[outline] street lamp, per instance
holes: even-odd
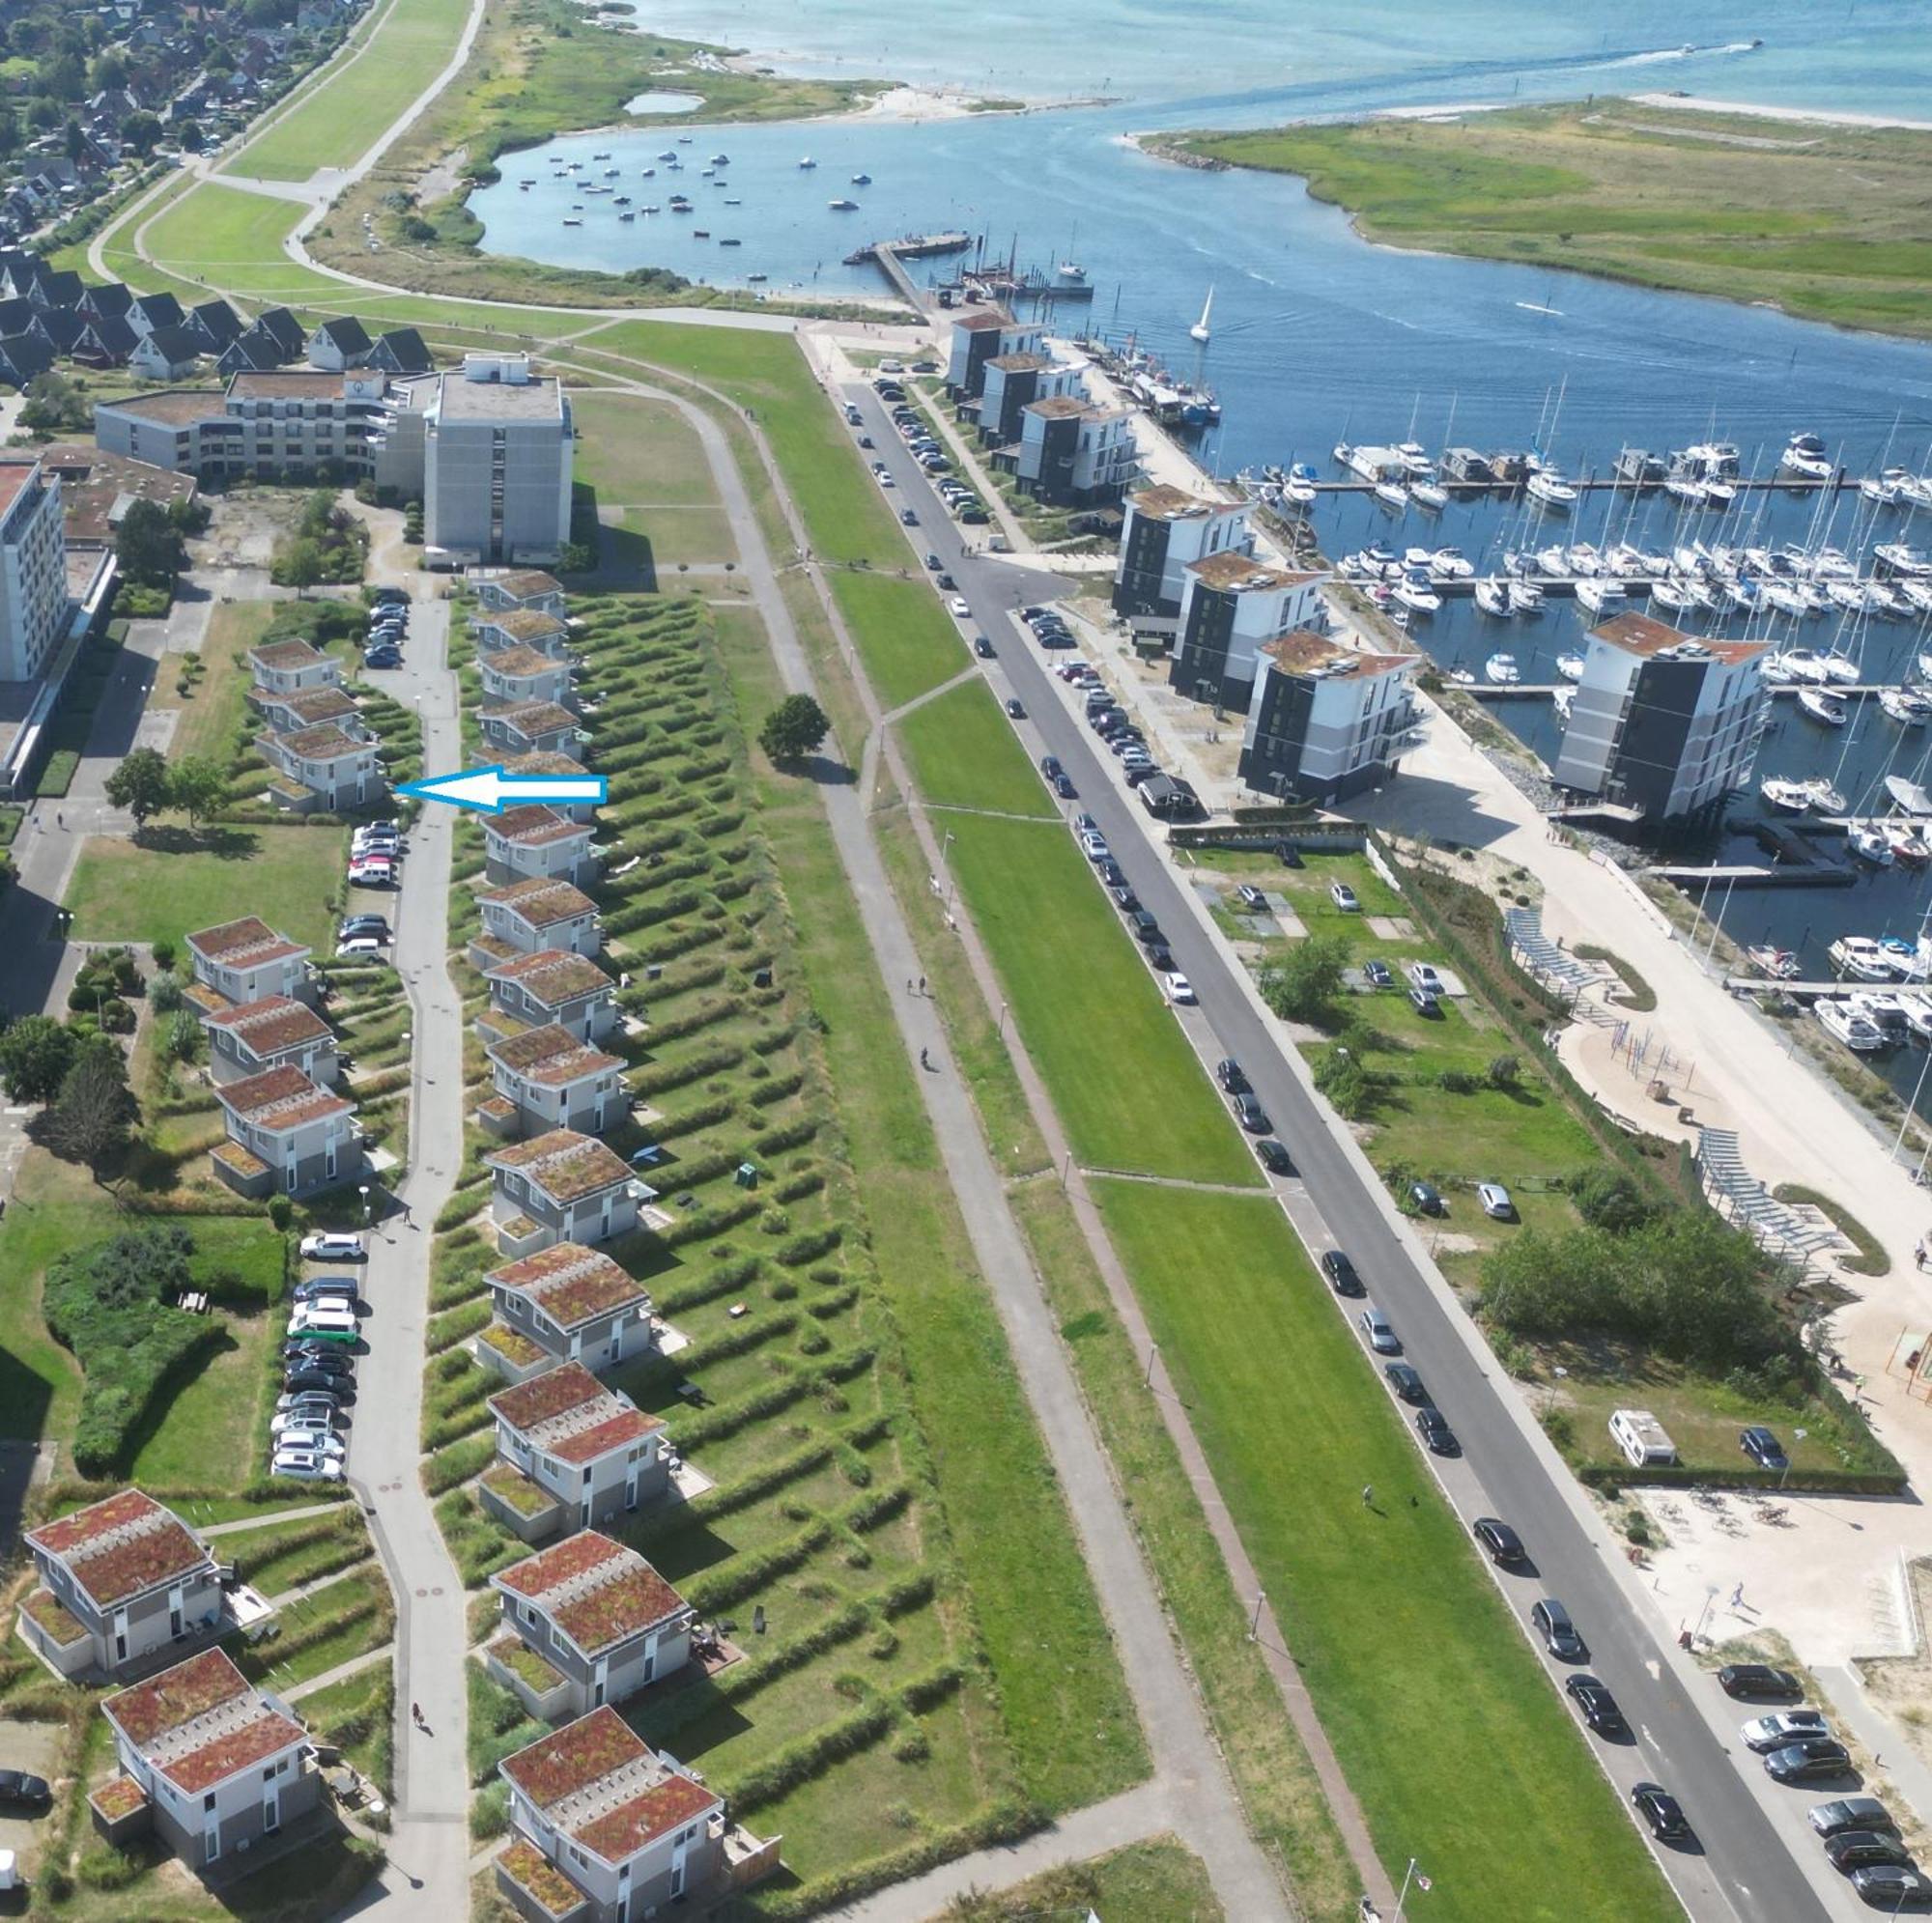
[[[372,1223],[371,1189],[368,1184],[360,1184],[358,1189],[363,1214],[363,1225],[366,1230]]]

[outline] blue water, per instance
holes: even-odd
[[[1716,435],[1766,472],[1794,430],[1820,432],[1855,472],[1890,460],[1932,468],[1932,350],[1807,325],[1763,310],[1534,269],[1371,248],[1291,178],[1183,169],[1145,157],[1124,136],[1170,126],[1260,125],[1384,109],[1671,89],[1741,101],[1932,119],[1932,8],[1900,0],[1770,0],[1747,14],[1707,4],[1549,5],[1530,0],[1439,7],[1367,0],[1346,9],[1287,0],[1214,0],[1183,9],[1130,0],[988,0],[940,32],[877,0],[816,0],[809,10],[772,0],[653,0],[654,30],[752,47],[784,71],[880,75],[1045,100],[1109,95],[1110,106],[912,124],[852,121],[753,127],[666,126],[566,137],[503,160],[504,180],[472,199],[492,251],[615,270],[650,264],[724,284],[762,272],[772,292],[876,293],[875,271],[839,259],[862,240],[957,226],[1036,266],[1078,259],[1095,290],[1092,322],[1113,334],[1133,331],[1184,374],[1196,372],[1186,331],[1211,286],[1215,334],[1202,372],[1223,400],[1225,421],[1201,457],[1218,470],[1327,456],[1340,438],[1542,447],[1573,471],[1602,470],[1626,441],[1660,450]],[[1835,933],[1916,930],[1932,897],[1932,877],[1894,870],[1841,891],[1736,893],[1724,923],[1739,939],[1803,946],[1812,975]],[[1833,774],[1859,806],[1887,771],[1925,778],[1929,730],[1899,730],[1871,703],[1846,731],[1829,735],[1781,703],[1758,773]],[[1363,497],[1328,500],[1317,518],[1323,550],[1452,543],[1478,557],[1525,542],[1520,512],[1485,502],[1394,523]],[[1487,624],[1463,602],[1412,631],[1438,659],[1477,669],[1491,648],[1509,646],[1533,681],[1582,633],[1582,610],[1555,601],[1541,623]],[[611,201],[552,183],[549,154],[579,159],[640,207],[684,190],[698,211],[620,221]],[[1872,681],[1900,678],[1928,637],[1903,622],[1847,635]],[[1932,544],[1925,515],[1905,532],[1845,499],[1829,536],[1851,552],[1895,537]],[[1752,540],[1802,538],[1812,507],[1783,495],[1754,501]],[[1549,711],[1513,703],[1496,712],[1548,757],[1557,738]],[[1660,498],[1628,530],[1645,547],[1669,546],[1679,519]],[[1571,539],[1603,539],[1603,507],[1584,506]],[[1833,618],[1805,624],[1798,638],[1821,648],[1839,637]],[[1711,853],[1755,860],[1748,840],[1726,834]],[[700,175],[716,152],[730,155],[719,186]],[[667,174],[659,151],[677,152],[685,170]],[[559,225],[578,199],[582,227]]]

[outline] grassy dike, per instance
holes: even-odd
[[[1656,287],[1776,306],[1803,318],[1922,338],[1932,337],[1932,211],[1922,187],[1932,163],[1932,134],[1686,110],[1629,99],[1480,113],[1453,121],[1383,120],[1232,132],[1174,133],[1146,141],[1149,152],[1186,162],[1302,175],[1313,197],[1344,207],[1368,238],[1385,244],[1575,270]]]

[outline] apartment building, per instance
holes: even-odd
[[[39,680],[50,666],[71,621],[60,479],[38,459],[0,461],[0,683],[27,683]]]
[[[438,377],[435,394],[424,409],[424,553],[432,566],[555,560],[569,541],[574,427],[570,400],[558,379],[535,375],[525,353],[467,353],[460,372]]]
[[[1239,714],[1247,712],[1258,671],[1262,644],[1291,633],[1315,630],[1324,621],[1321,589],[1325,574],[1279,568],[1243,551],[1225,549],[1183,565],[1183,585],[1170,673],[1170,685],[1181,695]]]
[[[1395,776],[1402,753],[1415,738],[1419,724],[1410,679],[1422,656],[1361,653],[1328,636],[1303,631],[1262,642],[1258,652],[1260,669],[1252,688],[1236,772],[1247,787],[1267,797],[1310,801],[1328,806]]]
[[[1162,483],[1131,494],[1125,503],[1112,595],[1112,611],[1130,622],[1136,631],[1172,635],[1179,623],[1189,563],[1223,553],[1253,554],[1254,543],[1245,500],[1203,496]]]

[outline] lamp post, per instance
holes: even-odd
[[[358,1189],[363,1214],[363,1223],[365,1230],[370,1227],[372,1221],[371,1187],[367,1184],[360,1184]]]
[[[1265,1603],[1265,1592],[1258,1590],[1249,1634],[1249,1641],[1257,1640],[1260,1618]]]

